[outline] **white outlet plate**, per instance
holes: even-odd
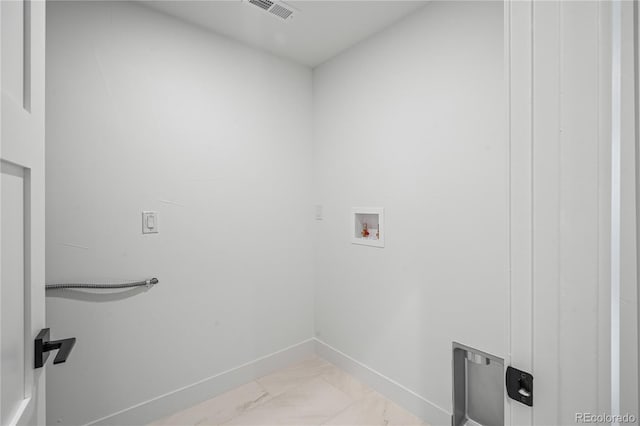
[[[158,213],[153,211],[142,211],[142,234],[158,233]]]

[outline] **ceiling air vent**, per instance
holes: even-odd
[[[274,4],[272,1],[266,0],[249,0],[249,4],[250,3],[261,8],[265,10],[267,10]]]
[[[285,20],[291,16],[293,12],[293,10],[286,8],[279,4],[274,4],[269,11],[271,13]]]
[[[254,5],[283,20],[287,20],[292,19],[295,9],[287,4],[281,1],[276,2],[269,0],[248,0],[248,3]]]

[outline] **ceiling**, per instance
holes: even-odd
[[[246,0],[211,0],[207,1],[175,0],[143,0],[142,3],[152,8],[223,35],[311,67],[318,65],[353,45],[382,30],[425,5],[427,1],[414,0],[340,1],[320,0],[286,1],[286,5],[293,7],[295,12],[292,18],[285,21],[251,4]]]

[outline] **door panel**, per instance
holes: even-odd
[[[2,54],[3,58],[2,81],[2,89],[3,95],[9,96],[18,106],[23,103],[24,58],[24,2],[17,0],[2,1]]]
[[[2,84],[2,98],[0,106],[0,244],[0,350],[0,421],[2,425],[21,424],[45,424],[45,401],[44,369],[34,370],[33,341],[38,332],[45,327],[44,274],[44,110],[45,2],[32,0],[2,0],[0,4],[0,80]]]
[[[534,406],[530,408],[510,400],[507,416],[513,425],[538,424],[575,424],[577,413],[609,413],[611,409],[610,311],[611,147],[611,1],[546,2],[532,1],[509,1],[507,18],[510,119],[511,205],[511,296],[510,361],[513,366],[531,372],[534,377]]]
[[[1,178],[0,197],[2,237],[0,252],[0,269],[2,284],[0,291],[1,334],[0,345],[2,356],[1,372],[2,382],[1,394],[0,424],[11,424],[13,419],[20,416],[20,411],[27,392],[25,384],[25,334],[24,241],[24,174],[21,168],[4,163],[0,165],[2,174]]]

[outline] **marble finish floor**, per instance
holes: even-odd
[[[263,377],[187,409],[152,423],[153,426],[222,425],[287,425],[402,426],[426,425],[421,420],[333,365],[317,357],[313,357]]]

